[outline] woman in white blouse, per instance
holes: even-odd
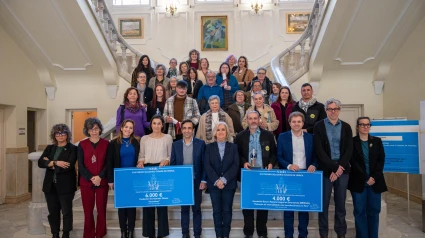
[[[233,138],[235,135],[233,126],[233,122],[231,118],[225,111],[220,108],[220,98],[216,95],[211,95],[208,101],[210,108],[207,112],[202,115],[199,121],[198,129],[195,137],[205,141],[206,145],[207,144],[214,142],[213,134],[213,130],[216,125],[220,122],[224,122],[228,125],[229,129],[230,136]]]
[[[154,115],[151,120],[150,125],[152,132],[151,134],[143,136],[140,141],[140,152],[137,167],[142,168],[150,166],[166,166],[170,164],[170,158],[173,140],[171,136],[162,132],[165,124],[164,119],[159,115]],[[147,207],[143,209],[143,237],[165,237],[169,235],[168,212],[167,207]],[[158,234],[155,236],[155,209],[157,210],[158,222]]]

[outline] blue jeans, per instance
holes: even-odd
[[[194,189],[194,205],[192,205],[193,220],[193,224],[194,236],[201,236],[202,228],[202,215],[201,211],[202,195],[202,190],[199,189],[199,183],[193,183],[195,184]],[[182,234],[184,235],[189,234],[190,212],[190,206],[182,206],[181,209],[181,220]]]
[[[354,211],[353,212],[355,218],[356,238],[378,238],[379,228],[379,216],[381,209],[381,194],[374,192],[371,186],[366,185],[362,193],[351,192],[353,200]]]
[[[210,194],[213,210],[213,217],[216,235],[216,237],[229,237],[231,227],[232,215],[232,208],[234,195],[236,190],[234,189],[210,189]]]
[[[347,231],[346,214],[346,210],[345,206],[347,189],[349,177],[349,175],[344,173],[337,180],[333,182],[330,181],[329,177],[323,177],[323,211],[319,213],[319,230],[320,236],[324,236],[327,237],[329,229],[328,222],[328,214],[329,206],[332,190],[333,188],[334,192],[335,213],[334,216],[334,229],[337,235],[344,236]]]
[[[294,212],[292,211],[284,211],[284,224],[285,238],[289,237],[293,237],[294,229]],[[309,220],[309,213],[307,212],[298,212],[298,218],[299,222],[298,229],[299,233],[299,237],[307,237],[308,233],[307,226],[308,228]]]

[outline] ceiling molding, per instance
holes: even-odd
[[[25,33],[31,40],[36,46],[38,48],[45,58],[49,63],[51,65],[54,67],[58,67],[62,69],[63,70],[86,70],[87,66],[92,64],[88,63],[87,63],[83,66],[85,67],[77,68],[69,68],[65,67],[60,64],[54,62],[40,45],[33,35],[31,34],[24,24],[15,13],[5,0],[2,0],[3,4],[12,16],[13,18],[19,25]]]
[[[362,65],[371,60],[372,60],[376,59],[379,54],[398,25],[405,14],[407,10],[410,6],[413,0],[408,0],[405,5],[401,12],[398,16],[396,20],[376,51],[374,55],[366,58],[362,61],[345,62],[342,58],[338,56],[343,45],[356,19],[361,6],[365,1],[363,0],[359,0],[358,4],[348,26],[347,27],[345,32],[343,38],[340,43],[334,57],[335,59],[333,60],[341,62],[340,63],[340,65]]]

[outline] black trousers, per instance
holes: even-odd
[[[136,214],[136,208],[119,208],[118,211],[118,213],[120,228],[122,232],[129,231],[134,231],[135,226]]]
[[[50,191],[47,193],[45,195],[48,211],[49,212],[48,219],[51,229],[51,234],[56,234],[60,232],[61,216],[61,212],[62,210],[63,222],[63,232],[70,232],[73,228],[73,218],[72,203],[75,193],[76,192],[68,193],[58,193],[56,188],[57,184],[55,182],[51,187]]]
[[[257,210],[256,225],[257,232],[258,236],[267,236],[267,228],[268,214],[268,210]],[[243,230],[245,235],[248,236],[252,236],[254,232],[254,210],[243,209],[242,212],[243,212],[244,220],[244,226]]]
[[[165,237],[169,235],[168,211],[167,207],[146,207],[144,208],[143,209],[143,230],[142,235],[145,237],[154,237],[156,236]],[[158,233],[159,234],[155,235],[155,210],[157,211],[158,225]],[[143,165],[146,167],[151,166],[159,166],[159,162],[155,164],[147,164]]]

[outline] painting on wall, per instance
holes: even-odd
[[[287,21],[286,29],[286,33],[289,34],[299,34],[303,33],[306,28],[307,28],[309,19],[311,13],[305,12],[298,12],[294,13],[286,13],[286,23]]]
[[[119,24],[120,33],[124,38],[131,39],[143,39],[144,37],[144,19],[142,18],[120,18],[119,20],[118,18]]]
[[[227,16],[201,16],[201,51],[228,51],[228,21]]]

